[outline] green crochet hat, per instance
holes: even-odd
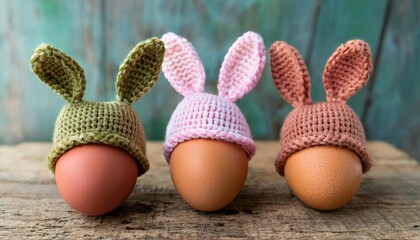
[[[138,44],[129,54],[120,67],[116,83],[116,100],[111,102],[91,102],[83,100],[86,82],[84,71],[76,61],[50,45],[43,44],[36,49],[31,60],[31,66],[34,73],[44,82],[65,99],[68,103],[61,111],[56,122],[53,141],[53,148],[48,158],[48,166],[54,173],[56,162],[65,152],[78,145],[90,143],[97,143],[110,145],[121,148],[133,156],[137,163],[139,177],[149,169],[149,164],[145,154],[146,141],[144,131],[137,115],[130,105],[143,96],[152,88],[159,77],[165,49],[162,41],[157,38],[152,38]]]

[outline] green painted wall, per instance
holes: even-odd
[[[325,97],[321,77],[325,62],[338,45],[350,39],[359,38],[369,42],[373,55],[375,68],[368,85],[349,101],[364,123],[368,139],[390,141],[420,159],[420,33],[420,2],[415,0],[352,0],[314,0],[221,0],[215,1],[195,0],[105,1],[59,0],[0,0],[0,50],[3,55],[0,59],[0,144],[9,144],[25,141],[47,141],[51,139],[55,118],[65,102],[36,78],[29,68],[29,60],[35,47],[44,42],[51,44],[67,53],[78,61],[84,69],[88,80],[85,99],[107,101],[115,98],[114,84],[119,64],[135,44],[149,37],[160,36],[169,30],[186,37],[192,42],[203,61],[207,74],[206,90],[215,92],[220,65],[229,46],[244,32],[250,30],[260,33],[264,39],[267,49],[276,40],[286,41],[295,46],[305,59],[312,77],[312,96],[315,101],[323,101]],[[268,67],[261,81],[251,93],[238,102],[247,118],[256,139],[277,139],[282,122],[291,108],[280,96],[273,85]],[[155,88],[134,105],[142,121],[149,140],[163,140],[166,125],[173,110],[181,98],[162,76]]]

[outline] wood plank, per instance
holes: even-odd
[[[129,51],[136,43],[150,37],[155,36],[159,37],[165,33],[171,31],[187,38],[193,45],[197,51],[205,67],[207,79],[206,84],[206,92],[217,93],[216,87],[220,67],[227,50],[236,39],[246,31],[255,31],[261,34],[268,49],[272,42],[279,40],[288,41],[298,46],[305,55],[309,44],[315,10],[315,1],[271,1],[242,1],[240,5],[235,1],[192,1],[170,2],[163,0],[159,0],[151,2],[133,1],[118,2],[110,0],[105,3],[105,23],[106,34],[104,38],[106,42],[106,76],[115,75],[124,53]],[[265,74],[254,91],[237,102],[248,120],[255,137],[261,139],[271,139],[278,136],[281,123],[289,109],[274,87],[268,66]],[[164,138],[166,126],[173,111],[182,98],[168,83],[161,73],[161,77],[154,89],[138,102],[133,105],[141,117],[148,140],[160,140]]]
[[[32,73],[29,65],[31,57],[35,48],[42,43],[49,43],[65,52],[77,60],[86,71],[86,76],[88,80],[86,95],[87,99],[92,96],[93,87],[98,80],[102,80],[102,72],[98,70],[101,59],[100,51],[101,47],[101,30],[99,5],[99,1],[91,1],[86,3],[81,1],[0,1],[0,48],[4,56],[0,59],[1,70],[0,75],[0,143],[13,143],[28,140],[50,140],[55,120],[65,101],[43,83]]]
[[[218,73],[223,58],[230,45],[244,32],[251,30],[261,33],[266,42],[267,48],[275,40],[286,40],[298,46],[305,55],[309,44],[316,1],[308,2],[304,0],[294,1],[249,1],[239,4],[235,1],[194,1],[168,2],[163,0],[151,1],[125,1],[121,2],[109,1],[67,1],[63,2],[47,1],[1,1],[0,16],[0,34],[6,38],[0,40],[0,49],[6,54],[0,61],[1,66],[7,66],[0,73],[0,101],[0,107],[5,110],[0,112],[0,143],[14,143],[27,140],[47,140],[51,139],[55,118],[65,102],[36,78],[27,65],[35,47],[43,42],[51,43],[77,60],[85,70],[88,81],[85,100],[94,100],[109,101],[115,98],[114,84],[119,65],[135,44],[152,36],[160,36],[166,32],[173,31],[186,37],[195,45],[206,67],[207,75],[207,91],[215,93]],[[289,109],[274,88],[268,69],[256,90],[238,102],[248,120],[256,138],[273,138],[277,136],[282,121]],[[166,126],[171,114],[182,97],[172,89],[162,75],[155,88],[134,106],[141,118],[149,139],[163,139]],[[290,17],[299,14],[299,18]]]
[[[320,79],[325,62],[339,44],[353,38],[362,38],[370,43],[376,60],[380,33],[384,24],[387,1],[377,0],[367,1],[324,1],[250,0],[238,2],[233,0],[225,1],[191,1],[169,2],[164,0],[140,1],[131,0],[122,2],[93,0],[86,2],[81,0],[69,1],[50,1],[0,0],[0,49],[3,53],[0,64],[0,144],[27,141],[50,141],[56,116],[65,102],[35,77],[28,65],[34,48],[42,42],[50,43],[61,49],[77,60],[85,70],[88,80],[85,99],[108,101],[115,98],[114,84],[119,65],[131,48],[138,42],[153,36],[160,36],[169,30],[190,38],[203,60],[208,74],[207,91],[215,93],[219,67],[230,44],[245,31],[252,30],[258,32],[263,36],[267,49],[274,41],[281,40],[286,41],[297,47],[308,63],[313,79],[313,96],[316,101],[324,100],[324,92]],[[416,92],[419,67],[418,27],[420,7],[416,1],[403,0],[399,3],[393,0],[383,46],[383,53],[375,76],[376,82],[371,95],[364,89],[350,100],[349,104],[360,114],[364,109],[364,103],[368,97],[372,100],[364,122],[368,137],[372,139],[384,139],[406,150],[420,160],[419,140],[420,128],[420,97]],[[280,97],[273,84],[268,67],[261,81],[253,91],[238,102],[256,139],[277,139],[284,119],[290,110],[290,106]],[[149,139],[160,140],[164,137],[166,125],[174,109],[182,97],[174,91],[162,76],[156,87],[134,106],[141,118]],[[390,131],[399,125],[400,131]]]
[[[372,139],[383,139],[393,143],[410,153],[415,158],[420,159],[420,151],[419,147],[420,143],[420,96],[419,92],[420,84],[419,78],[420,74],[420,67],[419,63],[420,57],[420,3],[417,1],[393,1],[388,23],[383,42],[383,49],[377,71],[376,82],[372,89],[371,104],[368,110],[367,116],[364,123],[366,127],[368,137]]]
[[[340,1],[328,0],[322,2],[319,17],[317,21],[313,47],[308,64],[308,68],[312,77],[312,94],[314,101],[325,101],[325,92],[322,82],[322,74],[327,61],[339,45],[353,39],[361,39],[367,42],[370,46],[373,59],[376,59],[378,45],[385,17],[386,9],[388,1],[379,0],[369,1],[358,0],[354,1]],[[349,100],[348,102],[360,117],[363,112],[367,95],[367,88],[365,87]]]
[[[285,0],[275,1],[254,1],[255,7],[251,9],[238,20],[228,19],[223,24],[232,22],[235,27],[238,35],[247,30],[252,30],[260,33],[264,40],[267,52],[274,41],[285,41],[297,47],[303,56],[307,56],[309,52],[315,23],[319,7],[320,1],[289,1]],[[289,104],[281,97],[278,91],[274,86],[269,65],[269,57],[267,53],[267,65],[263,76],[253,91],[237,102],[249,124],[253,135],[255,139],[278,139],[281,127],[284,120],[291,108]],[[230,12],[225,12],[226,16],[232,15]],[[224,29],[221,23],[218,29]],[[227,50],[223,50],[218,54],[222,54]],[[237,4],[233,0],[232,5]],[[219,61],[221,64],[222,58]],[[218,68],[213,70],[218,71]]]
[[[176,192],[171,181],[168,167],[162,156],[162,142],[148,142],[148,157],[152,163],[150,171],[138,179],[137,185],[128,200],[114,212],[100,217],[87,217],[72,210],[61,199],[56,189],[53,176],[46,168],[46,156],[51,146],[50,143],[26,143],[0,147],[0,238],[69,238],[73,239],[86,238],[151,238],[168,239],[191,238],[218,239],[243,238],[269,239],[286,238],[335,239],[415,239],[420,237],[420,165],[403,152],[389,144],[381,142],[370,142],[368,146],[374,157],[374,165],[371,171],[364,175],[360,190],[350,203],[335,211],[323,212],[314,210],[304,206],[288,189],[284,179],[275,172],[273,161],[279,146],[278,142],[257,142],[257,155],[249,162],[249,173],[247,181],[239,196],[226,208],[214,213],[206,213],[195,211],[185,204]]]

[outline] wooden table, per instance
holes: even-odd
[[[284,179],[275,172],[273,161],[279,146],[277,142],[258,142],[257,153],[249,165],[249,174],[246,184],[237,198],[224,209],[213,213],[198,212],[189,207],[176,192],[172,184],[168,167],[161,154],[162,142],[148,142],[148,156],[151,162],[151,168],[144,176],[140,177],[133,192],[125,203],[115,211],[107,215],[98,217],[88,217],[71,210],[60,197],[55,185],[54,178],[46,166],[46,157],[51,146],[49,143],[25,143],[13,146],[0,146],[0,239],[14,239],[67,237],[72,239],[87,238],[146,238],[193,239],[206,237],[213,239],[251,238],[260,239],[298,238],[337,239],[368,239],[373,238],[396,239],[411,239],[420,238],[420,165],[403,152],[384,142],[370,142],[369,147],[374,157],[374,165],[371,171],[364,175],[360,190],[350,203],[335,211],[323,212],[306,207],[289,190]]]

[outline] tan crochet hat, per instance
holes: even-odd
[[[354,151],[360,158],[363,164],[363,172],[368,171],[371,166],[371,157],[366,147],[365,136],[362,124],[354,111],[346,104],[347,100],[364,86],[368,80],[372,68],[371,55],[370,49],[366,42],[359,40],[352,40],[340,46],[327,62],[323,76],[323,82],[327,97],[327,102],[313,104],[310,95],[310,77],[305,64],[297,50],[284,42],[277,42],[272,45],[270,51],[272,76],[276,86],[281,94],[294,108],[286,118],[281,131],[281,143],[280,152],[275,163],[277,172],[284,176],[284,164],[288,157],[299,150],[313,146],[324,145],[343,147]]]
[[[65,99],[68,103],[61,111],[56,122],[53,141],[54,146],[48,158],[48,166],[54,173],[56,162],[65,152],[78,145],[89,143],[98,143],[110,145],[121,148],[133,156],[137,162],[139,176],[146,172],[150,167],[145,155],[145,135],[141,123],[131,105],[149,91],[158,79],[164,54],[164,44],[157,38],[152,38],[138,44],[129,54],[121,66],[116,82],[116,101],[108,102],[89,102],[82,99],[84,94],[86,82],[84,72],[77,62],[57,49],[49,45],[42,45],[36,49],[31,60],[31,66],[34,73],[44,82]]]

